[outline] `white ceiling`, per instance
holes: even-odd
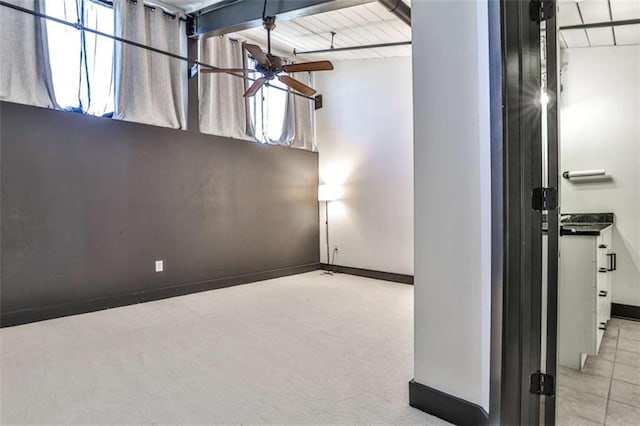
[[[202,9],[206,7],[222,1],[224,0],[160,0],[166,4],[183,10],[184,12],[189,13]]]
[[[299,18],[293,20],[276,22],[277,28],[272,34],[272,50],[282,55],[293,57],[293,51],[303,51],[327,49],[331,46],[331,31],[335,31],[334,48],[406,41],[411,41],[411,28],[400,20],[377,1],[366,4]],[[325,59],[334,60],[407,56],[411,56],[411,45],[341,52],[329,52],[325,54],[297,55],[298,60],[314,60]],[[157,3],[180,9],[187,13],[193,12],[225,0],[156,0]],[[266,31],[259,27],[228,35],[228,36],[254,43],[266,48]],[[403,0],[409,6],[412,0]],[[263,0],[253,0],[259,3]]]
[[[276,21],[277,28],[272,32],[272,51],[293,57],[293,50],[302,51],[328,49],[331,45],[331,31],[335,31],[334,48],[408,41],[411,41],[411,28],[376,1],[356,6],[332,11],[287,21]],[[338,60],[406,56],[411,56],[411,45],[338,52],[332,52],[295,56],[299,60]],[[264,48],[266,43],[266,31],[261,27],[232,34],[228,36],[259,44]],[[404,1],[410,5],[410,1]]]
[[[331,39],[330,30],[337,33],[334,44],[337,47],[411,40],[411,30],[376,1],[368,4],[277,23],[277,28],[273,34],[273,48],[280,53],[291,55],[294,48],[298,51],[314,50],[329,48]],[[640,19],[640,0],[559,0],[559,27],[591,23],[632,19]],[[560,32],[560,43],[562,47],[587,47],[640,44],[640,24],[622,26],[586,29],[564,30]],[[395,56],[411,56],[411,46],[396,47],[324,54],[301,55],[299,59],[310,60],[322,57],[333,60],[386,57]],[[189,13],[217,3],[224,0],[157,0],[157,2],[181,9]],[[262,28],[255,28],[231,35],[263,45],[266,34]],[[403,0],[409,5],[411,0]]]
[[[634,19],[640,19],[640,0],[584,0],[577,2],[573,0],[559,0],[559,9],[558,22],[560,27],[590,23],[595,23]],[[562,30],[560,34],[560,42],[562,47],[589,47],[623,45],[640,45],[640,25],[626,25],[622,26],[585,29]]]

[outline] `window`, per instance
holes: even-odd
[[[64,109],[96,115],[108,115],[114,111],[114,40],[47,20],[47,37],[54,91],[57,103]],[[114,34],[114,17],[113,8],[97,1],[87,0],[45,0],[45,12],[49,15],[70,22],[79,23],[84,26],[110,35]]]
[[[278,80],[274,79],[265,84],[255,96],[249,99],[249,103],[250,117],[254,127],[256,139],[262,143],[278,143],[284,134],[287,110],[288,95],[287,87]],[[262,75],[258,73],[253,73],[248,76],[256,80]],[[249,57],[248,62],[251,68],[255,68],[255,61]],[[286,90],[281,90],[271,87],[275,86]],[[247,83],[251,84],[250,79]]]

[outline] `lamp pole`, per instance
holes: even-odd
[[[341,193],[340,188],[334,185],[322,184],[318,186],[318,201],[325,201],[325,234],[326,238],[327,268],[323,274],[333,275],[335,271],[331,267],[332,265],[331,256],[329,234],[329,202],[338,199]]]
[[[326,242],[327,264],[329,268],[331,266],[330,255],[329,232],[329,225],[328,216],[329,212],[328,208],[329,200],[325,200],[325,226]],[[325,271],[325,274],[333,275],[333,271],[329,270]]]

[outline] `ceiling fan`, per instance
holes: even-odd
[[[311,96],[316,93],[316,90],[284,73],[333,70],[333,64],[329,61],[318,61],[301,63],[285,64],[283,59],[271,53],[271,32],[275,27],[275,16],[265,16],[263,11],[263,21],[264,27],[267,31],[267,53],[263,52],[261,48],[254,44],[245,43],[244,46],[249,53],[256,61],[256,65],[255,70],[251,69],[231,68],[205,68],[201,69],[202,73],[231,73],[235,72],[252,73],[257,72],[262,74],[262,77],[256,79],[243,95],[245,97],[251,97],[255,95],[265,83],[276,78],[284,84],[297,92],[307,96]]]

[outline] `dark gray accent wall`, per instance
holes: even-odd
[[[3,318],[15,312],[181,286],[230,278],[319,264],[319,250],[317,192],[318,172],[316,153],[182,131],[7,103],[0,103],[1,205],[1,309]],[[165,260],[165,272],[154,272],[154,260]]]

